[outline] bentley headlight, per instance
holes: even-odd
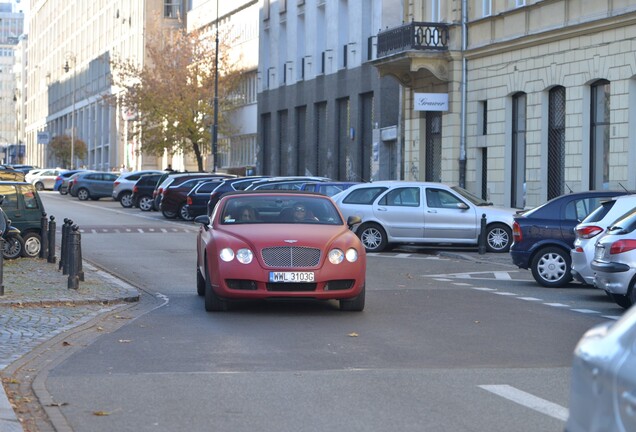
[[[352,248],[349,248],[346,253],[346,257],[347,261],[352,262],[352,263],[357,261],[358,257],[358,253],[356,249]]]
[[[228,262],[232,261],[234,258],[234,251],[230,248],[223,248],[220,253],[220,257],[223,261]]]
[[[344,254],[342,250],[338,249],[333,249],[329,252],[328,256],[329,260],[332,264],[340,264],[344,259]]]
[[[253,254],[251,250],[246,248],[242,248],[244,249],[239,249],[236,254],[236,257],[239,262],[243,264],[247,264],[251,263],[253,258]]]

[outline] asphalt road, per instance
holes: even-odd
[[[341,313],[335,303],[247,303],[227,313],[206,313],[195,285],[195,224],[165,220],[160,213],[144,213],[108,200],[83,202],[51,192],[42,194],[49,214],[72,218],[82,229],[82,255],[143,290],[142,302],[128,310],[128,322],[86,343],[71,356],[53,364],[46,372],[46,386],[70,431],[233,431],[562,431],[567,417],[571,354],[577,341],[586,329],[623,312],[601,292],[574,285],[561,289],[539,288],[527,272],[493,262],[475,262],[430,252],[395,252],[368,256],[367,307],[363,313]]]

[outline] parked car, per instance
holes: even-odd
[[[333,196],[349,188],[350,187],[361,183],[359,182],[306,182],[301,186],[300,190],[313,192],[317,192],[329,196]]]
[[[201,177],[194,176],[187,178],[177,178],[166,187],[163,190],[160,203],[160,209],[164,217],[170,219],[177,217],[186,221],[192,221],[194,218],[190,216],[187,206],[187,195],[195,186],[204,181],[215,181],[220,184],[222,177],[209,175]]]
[[[513,216],[516,210],[511,208],[496,207],[459,187],[430,182],[379,181],[355,185],[332,197],[345,217],[360,216],[362,224],[354,228],[368,252],[380,252],[391,244],[456,244],[477,246],[481,230],[482,215],[487,215],[486,240],[487,250],[491,252],[506,252],[510,246]]]
[[[23,242],[23,247],[20,253],[26,257],[38,257],[42,246],[42,238],[41,221],[45,211],[44,206],[36,189],[32,184],[25,182],[0,181],[0,196],[4,196],[1,206],[7,216],[11,221],[11,225],[19,229]]]
[[[614,222],[600,238],[596,241],[594,257],[590,265],[594,273],[593,283],[597,287],[606,291],[617,304],[624,308],[629,308],[636,303],[636,209]]]
[[[64,170],[55,168],[57,169],[43,169],[39,171],[33,175],[29,175],[29,180],[27,180],[25,175],[25,181],[28,181],[33,184],[38,191],[47,190],[53,190],[56,179]]]
[[[303,176],[291,176],[287,177],[271,177],[258,180],[249,185],[245,190],[301,190],[302,186],[309,181],[314,182],[322,182],[331,181],[331,179],[323,177]]]
[[[564,429],[569,432],[590,432],[619,431],[623,432],[636,431],[636,367],[636,307],[627,311],[615,322],[609,322],[598,325],[587,331],[579,341],[574,351],[570,383],[569,417]]]
[[[24,242],[20,234],[20,230],[12,225],[10,220],[2,208],[2,205],[4,201],[4,196],[0,195],[0,234],[3,240],[1,253],[4,259],[15,259],[23,254],[24,246]]]
[[[43,171],[43,169],[30,169],[25,175],[25,182],[31,183],[32,178],[36,176],[39,172]]]
[[[71,176],[79,172],[86,171],[82,169],[77,169],[75,170],[69,170],[62,172],[56,177],[55,182],[53,188],[54,191],[58,191],[62,195],[68,194],[68,183]]]
[[[575,238],[573,246],[570,252],[571,262],[571,272],[574,279],[582,283],[591,285],[593,284],[594,274],[590,266],[591,262],[594,258],[595,244],[600,235],[606,232],[606,229],[615,221],[627,213],[636,208],[636,195],[631,194],[616,197],[604,201],[579,224],[575,228]]]
[[[38,167],[26,164],[13,164],[9,165],[5,165],[11,169],[25,173],[25,174],[34,169],[37,169]]]
[[[203,181],[194,186],[187,194],[186,199],[186,204],[185,208],[188,213],[190,219],[192,220],[197,216],[206,214],[211,193],[221,185],[225,181],[221,180],[216,179],[209,181]]]
[[[575,238],[574,229],[587,215],[597,208],[601,201],[617,196],[627,194],[627,191],[585,191],[562,195],[515,217],[513,225],[513,243],[510,249],[510,255],[514,264],[523,269],[530,269],[535,280],[541,285],[547,287],[563,287],[572,280],[570,251],[573,247]]]
[[[142,176],[148,174],[161,174],[163,171],[155,170],[141,170],[137,171],[121,173],[119,177],[115,181],[112,194],[113,199],[120,202],[123,208],[130,208],[132,205],[132,189],[137,180]]]
[[[87,171],[74,174],[69,181],[69,194],[83,201],[88,199],[95,200],[106,197],[111,197],[115,181],[120,174],[117,173],[102,171]]]
[[[366,256],[363,246],[349,228],[361,220],[352,216],[346,222],[332,200],[325,195],[281,191],[259,192],[242,191],[226,193],[219,202],[211,219],[206,215],[197,216],[196,221],[201,224],[197,237],[197,294],[205,297],[205,307],[207,311],[227,310],[228,301],[243,299],[296,299],[339,300],[340,310],[363,311],[365,304]]]
[[[25,180],[26,173],[22,171],[13,169],[9,166],[5,165],[0,165],[0,180],[17,181],[24,182]]]
[[[160,210],[160,207],[163,190],[175,180],[180,181],[185,177],[193,177],[209,175],[213,173],[203,172],[187,172],[169,171],[165,171],[162,175],[158,181],[153,193],[154,207],[156,210]]]
[[[153,192],[159,180],[162,176],[162,174],[147,174],[140,177],[133,186],[131,198],[133,207],[136,207],[143,211],[157,210],[154,207]]]

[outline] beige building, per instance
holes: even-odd
[[[88,149],[86,159],[73,158],[73,167],[85,166],[92,169],[107,170],[124,165],[134,169],[163,167],[166,161],[139,153],[142,144],[129,139],[127,132],[134,122],[134,117],[119,105],[106,102],[108,97],[119,93],[120,89],[113,87],[110,82],[110,60],[115,57],[137,59],[141,64],[144,60],[145,41],[148,35],[167,27],[183,26],[186,14],[186,2],[179,0],[156,0],[134,1],[110,0],[32,0],[30,5],[28,62],[25,135],[28,163],[44,167],[58,164],[48,150],[47,141],[60,134],[86,142]],[[173,168],[183,170],[183,160]]]
[[[404,158],[403,177],[408,180],[428,180],[458,183],[473,192],[498,204],[522,208],[533,206],[571,190],[636,188],[636,27],[636,3],[629,0],[602,2],[591,0],[467,0],[462,1],[417,0],[405,3],[403,26],[378,33],[378,55],[374,63],[382,75],[393,75],[399,79],[404,88]]]

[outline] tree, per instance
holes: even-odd
[[[146,59],[142,67],[132,59],[113,59],[111,63],[113,84],[123,90],[117,97],[120,104],[136,114],[135,125],[129,133],[142,143],[141,152],[162,156],[166,150],[170,153],[194,154],[199,170],[203,171],[203,156],[210,153],[211,131],[213,120],[213,111],[215,68],[215,34],[206,38],[199,30],[188,33],[183,29],[173,29],[160,37],[150,38],[146,47]],[[236,100],[235,94],[240,76],[229,56],[229,29],[223,35],[219,34],[218,88],[219,92],[218,129],[220,134],[232,134],[232,127],[223,113],[232,110]]]
[[[49,144],[49,150],[57,160],[61,161],[60,165],[66,168],[70,167],[71,157],[72,152],[75,160],[79,159],[82,160],[86,158],[87,152],[87,146],[85,142],[75,136],[72,146],[71,138],[67,135],[59,135],[52,139]]]

